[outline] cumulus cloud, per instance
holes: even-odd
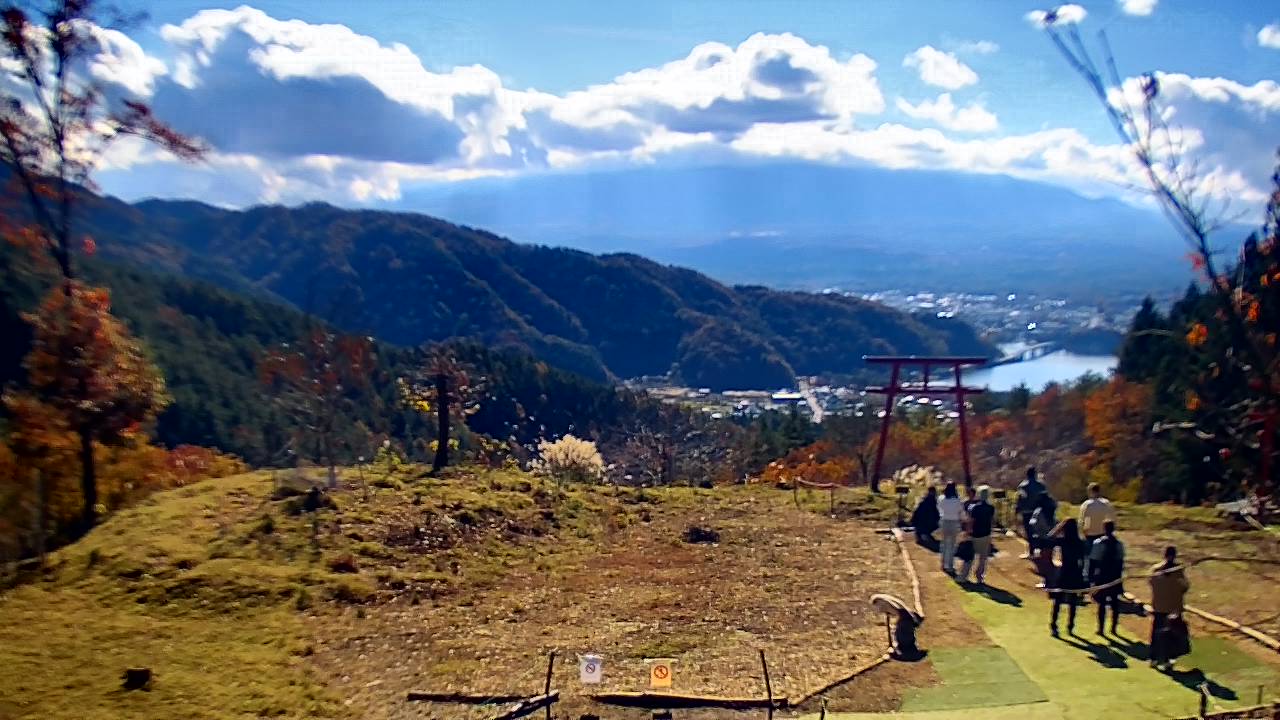
[[[647,163],[714,163],[769,157],[1004,174],[1052,182],[1095,194],[1116,193],[1120,183],[1139,183],[1126,147],[1096,143],[1070,127],[998,137],[999,121],[983,101],[958,104],[950,91],[976,84],[979,76],[954,53],[991,54],[999,49],[990,40],[948,44],[950,53],[925,44],[902,61],[926,82],[948,91],[915,103],[896,97],[895,111],[928,127],[911,127],[879,119],[886,107],[873,59],[860,53],[838,53],[790,34],[755,34],[736,45],[708,41],[670,62],[625,73],[608,82],[558,94],[506,87],[497,73],[480,65],[429,71],[411,49],[356,33],[345,26],[279,20],[251,7],[206,11],[161,30],[162,43],[149,55],[127,35],[94,29],[99,51],[85,69],[113,92],[143,98],[180,130],[203,136],[214,148],[206,164],[185,167],[142,143],[121,142],[103,159],[103,186],[131,197],[150,195],[195,197],[226,205],[316,200],[362,203],[394,202],[407,186],[575,167],[626,167]],[[1280,109],[1280,90],[1271,80],[1247,85],[1220,78],[1160,75],[1171,121],[1186,126],[1185,138],[1220,191],[1252,199],[1265,184]],[[1085,14],[1078,6],[1062,6],[1053,22],[1078,22]]]
[[[910,53],[903,59],[903,66],[917,69],[921,80],[928,84],[950,90],[954,90],[977,83],[979,79],[977,73],[962,62],[952,53],[941,51],[929,45],[925,45]]]
[[[1078,24],[1087,17],[1087,12],[1082,6],[1075,4],[1065,4],[1049,10],[1035,10],[1028,13],[1024,16],[1029,22],[1038,27],[1042,28],[1052,25]]]
[[[1257,36],[1257,41],[1260,46],[1277,49],[1280,49],[1280,22],[1275,22],[1267,25],[1258,31]]]
[[[998,138],[961,140],[950,137],[936,128],[911,128],[898,124],[886,123],[872,129],[837,132],[820,124],[809,123],[796,126],[759,125],[734,142],[734,147],[743,153],[765,157],[795,157],[824,162],[854,161],[901,169],[930,168],[989,174],[1004,174],[1027,179],[1054,182],[1092,195],[1115,194],[1117,186],[1141,182],[1127,149],[1118,145],[1096,145],[1077,130],[1064,128]]]
[[[657,67],[624,74],[612,82],[567,95],[566,103],[623,111],[672,131],[691,133],[708,132],[734,134],[757,122],[793,122],[824,119],[852,122],[855,116],[882,112],[885,103],[874,74],[876,63],[865,55],[856,54],[844,61],[837,60],[825,46],[815,46],[789,33],[774,35],[756,33],[735,48],[719,43],[706,43],[695,47],[687,57]]]
[[[1248,204],[1257,204],[1265,198],[1264,190],[1274,164],[1276,138],[1280,136],[1280,83],[1266,79],[1250,85],[1219,77],[1194,77],[1184,74],[1159,72],[1154,75],[1158,84],[1162,119],[1172,130],[1181,151],[1197,162],[1201,169],[1203,193],[1220,197],[1233,197]],[[1132,106],[1139,106],[1143,99],[1142,79],[1130,77],[1112,96],[1112,102],[1120,102],[1122,98]]]
[[[1123,13],[1134,16],[1149,16],[1154,12],[1159,0],[1117,0]]]
[[[972,103],[964,107],[956,107],[950,93],[942,93],[934,101],[926,100],[914,105],[903,98],[898,98],[896,104],[899,110],[913,118],[927,120],[947,129],[963,132],[989,132],[998,128],[998,118],[979,103]]]
[[[152,93],[156,79],[168,73],[165,62],[146,54],[135,41],[120,31],[92,26],[88,29],[92,37],[98,44],[98,53],[89,60],[88,71],[96,80],[122,88],[130,94],[145,97]]]

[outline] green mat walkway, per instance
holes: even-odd
[[[1093,606],[1081,608],[1076,637],[1054,638],[1047,631],[1049,604],[1041,592],[1020,584],[1031,582],[1025,562],[1005,554],[993,567],[988,579],[994,590],[970,591],[948,581],[943,592],[925,598],[926,612],[940,603],[956,603],[983,628],[997,647],[932,648],[929,658],[942,681],[938,686],[908,690],[898,714],[827,713],[832,720],[897,717],[942,720],[966,718],[1038,720],[1113,718],[1168,718],[1194,715],[1198,706],[1200,682],[1208,682],[1215,708],[1225,709],[1256,704],[1260,685],[1269,701],[1280,695],[1280,672],[1240,648],[1234,641],[1208,634],[1202,625],[1192,624],[1194,653],[1179,660],[1174,672],[1166,675],[1149,667],[1146,661],[1146,618],[1126,619],[1118,636],[1095,636],[1096,618]],[[936,573],[936,556],[925,556],[917,547],[913,554],[919,571]],[[928,648],[928,631],[922,633],[922,644]]]

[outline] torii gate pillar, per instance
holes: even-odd
[[[891,365],[889,385],[885,386],[868,386],[865,391],[884,394],[886,401],[871,481],[871,490],[878,493],[881,468],[893,415],[894,402],[899,395],[908,393],[921,396],[952,396],[957,407],[965,483],[968,488],[973,486],[970,462],[965,401],[966,396],[985,392],[982,388],[964,387],[962,380],[962,367],[984,365],[989,359],[980,357],[929,356],[864,356],[864,361],[870,364]],[[954,385],[940,387],[930,384],[930,368],[949,368],[954,378]],[[902,382],[902,366],[922,369],[923,380],[920,384]]]

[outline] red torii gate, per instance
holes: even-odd
[[[962,366],[984,365],[989,359],[980,357],[928,356],[863,356],[866,363],[879,365],[888,364],[892,366],[890,380],[888,386],[867,386],[865,392],[885,394],[886,398],[884,414],[871,482],[872,492],[879,492],[879,479],[896,397],[907,393],[923,396],[952,396],[956,403],[959,419],[965,483],[967,487],[973,487],[971,472],[966,419],[965,396],[985,392],[982,388],[965,387],[962,382]],[[930,368],[949,368],[954,378],[954,384],[946,387],[929,387]],[[899,382],[903,365],[922,368],[924,382],[917,384]]]

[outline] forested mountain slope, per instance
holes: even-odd
[[[187,201],[145,201],[132,206],[109,197],[88,202],[84,226],[106,258],[210,281],[227,288],[277,298],[331,320],[339,326],[403,346],[460,337],[525,349],[560,367],[599,380],[669,373],[688,384],[718,388],[783,386],[800,374],[860,372],[863,354],[986,353],[991,350],[963,323],[924,322],[883,306],[853,298],[727,286],[694,271],[659,264],[632,254],[595,255],[575,250],[518,244],[489,233],[418,214],[343,209],[318,203],[298,207],[264,206],[236,212]]]

